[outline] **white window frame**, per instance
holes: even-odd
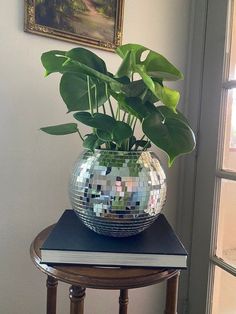
[[[225,47],[228,7],[228,0],[192,0],[192,19],[194,20],[190,36],[192,40],[189,51],[187,93],[184,101],[188,104],[186,111],[197,134],[197,149],[196,154],[186,158],[182,165],[182,174],[183,184],[180,190],[180,200],[177,215],[178,219],[177,224],[178,231],[190,253],[188,273],[183,275],[180,292],[179,313],[190,314],[209,314],[211,301],[211,287],[213,272],[212,264],[220,262],[211,257],[214,251],[215,240],[214,236],[216,233],[214,229],[218,218],[216,207],[216,192],[219,185],[220,179],[216,180],[216,176],[220,178],[232,178],[229,173],[226,173],[219,168],[220,161],[217,152],[220,138],[223,129],[221,115],[222,109],[222,85],[224,74],[222,70],[225,58]],[[221,267],[231,271],[227,266],[221,263]]]

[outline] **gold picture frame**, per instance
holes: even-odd
[[[109,51],[114,51],[118,46],[122,44],[123,18],[124,0],[25,0],[25,17],[24,30],[27,32],[62,40]]]

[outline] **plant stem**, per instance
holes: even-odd
[[[95,83],[95,92],[94,93],[96,105],[96,108],[97,114],[99,110],[98,105],[97,91],[97,87]]]
[[[107,97],[110,108],[111,113],[113,118],[115,118],[114,112],[112,106],[111,102],[110,97],[108,94],[108,89],[107,84],[105,85],[106,97]]]
[[[127,113],[125,111],[123,115],[122,121],[124,121]]]
[[[106,112],[104,104],[102,105],[103,111],[103,113],[106,114]]]
[[[89,104],[90,110],[91,115],[93,116],[93,109],[91,100],[91,96],[90,83],[90,79],[88,75],[87,76],[87,83],[88,97]]]
[[[133,134],[134,136],[134,133],[136,125],[138,119],[136,118],[135,117],[132,129]]]
[[[127,121],[127,124],[131,125],[130,124],[131,116],[129,112],[127,119],[126,123]]]
[[[115,118],[114,112],[112,106],[111,101],[109,96],[108,101],[110,107],[111,113],[113,118]]]
[[[118,104],[115,117],[116,120],[120,120],[120,109],[119,104]]]
[[[129,151],[130,149],[129,150],[130,142],[130,138],[128,138],[127,141],[127,146],[126,150]]]
[[[77,131],[82,141],[84,141],[84,139],[81,134],[78,128]]]

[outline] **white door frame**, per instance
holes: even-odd
[[[197,154],[184,159],[182,176],[183,182],[179,206],[177,215],[178,217],[177,227],[181,237],[190,253],[189,276],[184,276],[180,298],[180,313],[195,314],[202,314],[209,313],[208,305],[210,300],[209,289],[209,276],[211,269],[209,262],[209,256],[212,251],[212,230],[216,217],[213,210],[215,199],[214,193],[215,187],[215,171],[218,163],[217,156],[218,135],[220,130],[221,94],[222,88],[222,72],[224,56],[225,36],[225,30],[227,11],[227,0],[195,0],[193,4],[195,15],[192,36],[192,42],[189,63],[188,87],[189,92],[186,97],[186,101],[188,104],[188,114],[197,136]]]

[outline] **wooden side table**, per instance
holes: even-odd
[[[148,268],[136,267],[120,267],[118,268],[75,265],[54,265],[40,264],[41,260],[40,247],[47,237],[53,226],[50,226],[39,233],[32,243],[30,250],[31,257],[35,265],[43,272],[47,274],[47,314],[56,314],[56,309],[57,289],[58,281],[61,281],[70,284],[69,294],[70,300],[70,314],[84,314],[84,306],[85,288],[103,289],[120,290],[119,305],[119,314],[127,314],[128,300],[128,289],[143,287],[159,283],[163,281],[167,280],[167,286],[165,314],[177,314],[177,305],[178,283],[180,271],[179,269]]]

